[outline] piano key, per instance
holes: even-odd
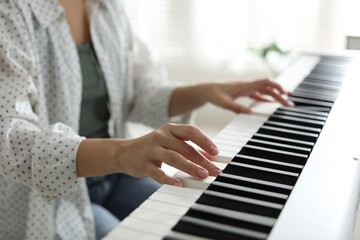
[[[273,135],[279,137],[289,138],[297,140],[311,142],[315,143],[316,139],[317,141],[318,134],[311,133],[298,131],[287,129],[280,128],[276,127],[267,126],[263,126],[259,129],[258,133],[268,135]]]
[[[241,198],[229,195],[221,194],[214,192],[204,192],[204,194],[198,199],[197,203],[227,209],[236,211],[249,213],[259,215],[275,218],[279,216],[282,207],[279,203],[277,205],[264,202],[255,201],[251,199]],[[261,202],[261,205],[257,204]]]
[[[135,218],[143,220],[161,224],[164,225],[169,225],[169,229],[176,224],[179,220],[180,216],[169,213],[164,213],[154,210],[147,209],[138,207],[140,208],[135,209],[130,215],[133,218]]]
[[[292,93],[292,96],[296,97],[309,98],[315,99],[317,100],[321,100],[325,101],[334,102],[336,98],[336,96],[332,95],[316,93],[318,94],[314,95],[315,92],[318,92],[314,90],[312,91],[303,91],[299,89]]]
[[[127,240],[132,239],[151,240],[160,240],[162,239],[161,235],[157,234],[157,235],[137,230],[138,229],[127,228],[127,226],[119,225],[120,226],[116,228],[102,240]]]
[[[270,139],[275,142],[282,142],[291,143],[298,146],[312,146],[315,144],[312,142],[304,141],[288,138],[283,137],[279,137],[271,135],[263,134],[259,133],[255,133],[253,137],[256,139]]]
[[[281,122],[270,120],[268,120],[264,125],[264,126],[268,126],[272,125],[281,127],[289,129],[294,129],[298,130],[298,129],[303,131],[319,133],[321,130],[321,128],[311,127],[304,126],[300,125],[293,124]]]
[[[195,203],[191,208],[194,209],[222,216],[236,219],[258,224],[269,227],[273,226],[276,220],[275,218],[268,217],[242,212],[230,210],[222,208]]]
[[[237,240],[241,239],[245,240],[264,239],[267,237],[267,234],[237,228],[226,225],[216,223],[216,224],[209,221],[196,219],[189,217],[184,217],[176,226],[173,230],[175,231],[187,233],[209,238],[233,240]]]
[[[313,120],[299,117],[287,116],[279,114],[273,114],[269,119],[269,120],[278,119],[281,121],[283,121],[289,123],[298,123],[302,125],[305,123],[306,126],[318,127],[322,127],[325,123],[325,121]]]
[[[302,109],[315,111],[328,113],[328,111],[329,113],[331,109],[327,107],[321,107],[311,106],[304,104],[303,104],[299,106],[299,108],[303,108]]]
[[[149,197],[149,199],[157,201],[165,202],[169,203],[173,203],[176,205],[187,207],[191,206],[195,201],[197,199],[192,198],[184,197],[178,195],[174,195],[160,192],[157,191]]]
[[[329,114],[324,112],[320,112],[306,109],[294,107],[293,108],[285,107],[280,107],[279,110],[284,110],[293,112],[297,112],[305,114],[316,115],[327,117]]]
[[[188,206],[183,206],[177,205],[171,202],[158,201],[156,200],[149,199],[140,205],[140,209],[154,210],[161,213],[171,213],[171,215],[175,215],[180,217],[186,213],[188,209]]]
[[[185,217],[193,217],[193,218],[205,220],[226,225],[249,230],[266,233],[267,235],[270,231],[272,226],[267,226],[256,223],[245,221],[241,219],[238,219],[232,216],[228,215],[229,216],[224,216],[214,213],[193,208],[189,208],[191,209],[186,213]],[[233,212],[237,212],[233,211],[231,212]]]
[[[331,108],[333,105],[333,104],[328,102],[322,101],[312,100],[304,98],[294,97],[290,96],[289,99],[294,102],[300,103],[304,103],[316,106],[320,106],[327,107]]]
[[[252,147],[247,146],[245,149],[245,147],[241,149],[240,154],[261,158],[265,158],[271,160],[281,161],[287,163],[294,164],[305,165],[306,161],[307,161],[307,157],[301,156],[297,156],[293,154],[288,154],[285,152],[273,151],[269,151],[265,149],[258,148]]]
[[[294,173],[290,172],[281,171],[273,169],[267,168],[248,165],[247,164],[229,163],[229,165],[224,169],[223,173],[226,173],[234,175],[247,177],[249,178],[278,183],[283,184],[291,185],[292,186],[296,183],[298,175]]]
[[[202,180],[195,178],[185,172],[179,171],[173,176],[179,179],[183,182],[184,187],[194,188],[201,189],[206,189],[209,185],[209,184],[215,180],[215,177],[211,176],[208,177]]]
[[[245,144],[244,148],[250,148],[258,150],[270,152],[275,153],[279,153],[281,154],[293,156],[303,158],[307,158],[308,156],[308,154],[303,154],[294,152],[290,150],[286,151],[280,150],[273,148],[265,147],[261,147],[254,145],[250,143],[246,145]]]
[[[136,230],[140,232],[144,232],[148,234],[162,236],[164,236],[169,233],[170,230],[172,226],[164,225],[165,224],[160,224],[150,221],[148,221],[131,217],[128,217],[123,220],[120,224],[125,228]]]
[[[301,147],[290,144],[280,143],[270,141],[266,140],[256,139],[258,138],[253,138],[249,140],[248,144],[256,146],[269,147],[280,150],[286,150],[291,149],[291,152],[301,153],[306,154],[310,152],[311,150],[311,148],[307,147]]]
[[[281,114],[290,116],[294,116],[304,118],[317,120],[325,122],[327,118],[326,117],[313,115],[300,113],[296,112],[292,112],[284,110],[279,109],[274,113],[279,114]]]
[[[223,182],[218,182],[214,181],[209,187],[208,190],[212,190],[212,191],[225,193],[237,196],[260,200],[274,203],[285,204],[287,197],[287,196],[283,197],[279,197],[275,192],[272,196],[270,192],[265,192],[268,194],[262,194],[266,191],[257,190],[251,191],[250,192],[248,188],[240,187],[234,186],[236,185],[221,183]]]
[[[169,185],[163,184],[158,190],[158,192],[166,193],[169,194],[176,195],[184,197],[192,198],[196,199],[199,198],[202,193],[202,191],[197,189],[180,187]]]
[[[297,168],[302,169],[303,165],[297,164],[288,163],[281,161],[269,159],[264,158],[260,157],[256,157],[243,154],[237,154],[234,158],[235,163],[237,160],[238,159],[248,159],[253,161],[257,161],[267,163],[286,166],[293,168]]]
[[[251,178],[224,173],[217,177],[216,181],[219,181],[232,184],[241,186],[245,186],[257,189],[285,194],[289,195],[292,189],[292,186],[290,185],[276,183],[262,180]]]
[[[283,162],[266,160],[267,159],[260,160],[257,158],[253,159],[250,157],[243,155],[241,155],[246,157],[237,157],[240,155],[237,155],[233,160],[232,162],[237,162],[257,166],[275,169],[284,171],[298,173],[298,174],[301,173],[302,169],[302,165],[292,164],[285,163]],[[283,164],[294,165],[292,166],[288,166]]]

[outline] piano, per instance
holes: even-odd
[[[359,203],[360,179],[360,108],[356,107],[360,102],[360,58],[354,53],[345,52],[340,54],[315,53],[301,54],[276,80],[286,88],[292,90],[294,94],[289,98],[295,102],[295,108],[283,107],[276,103],[254,103],[252,107],[254,114],[240,114],[213,139],[220,151],[216,164],[224,171],[217,177],[209,177],[202,181],[196,179],[181,171],[175,172],[176,176],[184,181],[185,187],[179,187],[164,185],[125,219],[103,240],[181,240],[203,240],[207,239],[242,240],[266,239],[271,240],[292,240],[317,239],[336,240],[353,239],[354,224]]]

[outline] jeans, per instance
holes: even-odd
[[[97,239],[103,237],[118,225],[119,221],[124,219],[126,217],[142,203],[162,185],[149,178],[143,179],[136,178],[123,174],[118,173],[102,177],[95,177],[87,178],[87,183],[89,190],[90,199],[92,203],[95,220],[95,225]],[[101,206],[102,210],[98,210]]]

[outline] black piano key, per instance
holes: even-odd
[[[285,123],[308,127],[313,128],[320,128],[320,129],[324,126],[325,122],[323,121],[308,119],[302,118],[300,117],[286,116],[278,114],[272,114],[268,119],[268,121],[272,121]]]
[[[196,202],[197,203],[216,207],[233,210],[236,211],[249,213],[276,218],[279,216],[281,209],[274,208],[251,203],[247,202],[244,202],[226,198],[221,197],[207,194],[205,191]]]
[[[325,122],[327,118],[326,116],[322,116],[306,113],[302,113],[293,111],[289,111],[284,109],[278,108],[274,113],[274,114],[287,116],[303,118],[304,119],[315,120],[319,121],[323,121]]]
[[[276,183],[284,184],[294,186],[298,178],[295,176],[288,175],[269,171],[256,169],[248,167],[243,166],[239,166],[228,164],[223,171],[223,173],[226,173],[250,178],[273,182]]]
[[[279,170],[301,174],[302,168],[298,167],[294,167],[285,165],[278,164],[266,162],[264,161],[258,161],[250,159],[245,157],[241,157],[235,156],[232,160],[232,162],[237,162],[251,165],[269,168]]]
[[[221,174],[223,175],[219,175],[216,179],[216,181],[232,184],[239,186],[242,186],[256,189],[268,191],[277,193],[289,195],[291,191],[291,189],[278,187],[249,181],[250,180],[243,180],[227,177],[226,178],[226,174]]]
[[[185,215],[188,216],[195,218],[202,219],[210,221],[227,225],[250,230],[261,232],[268,234],[271,230],[271,226],[267,226],[259,224],[241,220],[233,218],[221,216],[217,214],[214,214],[191,208]]]
[[[241,154],[256,157],[269,159],[287,163],[305,165],[307,158],[303,157],[295,156],[281,153],[271,152],[257,149],[249,148],[245,146],[240,150],[239,154]]]
[[[168,236],[164,236],[166,237],[162,238],[162,240],[182,240],[184,239],[176,238],[178,237]]]
[[[294,91],[291,96],[295,97],[306,98],[316,100],[329,102],[334,103],[336,98],[336,96],[323,95],[319,94],[315,95],[312,94],[307,92],[301,91],[297,90],[299,91]]]
[[[253,139],[255,139],[269,141],[276,143],[285,144],[290,144],[294,146],[306,148],[312,148],[314,144],[311,142],[298,141],[293,139],[286,138],[282,138],[268,135],[257,133],[255,133],[252,138]]]
[[[328,113],[326,113],[314,111],[304,109],[295,107],[279,107],[278,109],[280,110],[293,112],[298,113],[307,114],[311,115],[327,117],[328,115]]]
[[[172,230],[176,232],[180,232],[185,233],[192,235],[199,236],[211,239],[217,240],[221,240],[225,239],[230,240],[257,240],[262,238],[255,238],[237,234],[212,228],[202,225],[200,225],[189,222],[182,220],[180,220],[173,228]]]
[[[268,141],[268,142],[252,138],[248,142],[248,144],[255,146],[263,147],[268,148],[276,149],[277,150],[286,151],[294,153],[305,154],[309,154],[309,153],[311,149],[309,150],[296,149],[296,146],[292,146],[290,145],[286,146],[280,145],[274,145],[277,143],[272,143]]]
[[[304,98],[296,97],[289,96],[291,97],[287,97],[296,104],[296,103],[304,105],[312,106],[325,107],[330,109],[331,108],[333,104],[328,102],[322,101],[312,100]]]
[[[295,124],[286,123],[279,121],[275,121],[269,120],[265,122],[262,127],[267,126],[273,127],[280,128],[284,130],[291,130],[296,131],[302,134],[306,133],[310,133],[310,135],[316,134],[314,136],[318,135],[318,134],[321,130],[321,128],[316,128]]]
[[[241,190],[229,187],[219,186],[215,181],[213,185],[212,183],[208,188],[207,190],[213,190],[211,191],[221,192],[233,195],[238,196],[255,199],[264,201],[282,204],[285,204],[287,198],[281,198],[270,196],[252,192]]]
[[[270,135],[287,138],[303,141],[311,142],[315,143],[317,139],[317,136],[308,135],[304,135],[293,132],[288,132],[278,128],[266,128],[263,126],[258,130],[258,134],[259,133]]]

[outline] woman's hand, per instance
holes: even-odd
[[[235,102],[234,100],[242,96],[247,96],[255,100],[264,102],[275,101],[279,102],[285,106],[293,106],[292,102],[288,100],[286,96],[290,94],[290,93],[286,91],[277,83],[268,79],[263,79],[250,82],[243,82],[221,83],[214,83],[203,86],[204,95],[207,101],[212,103],[223,108],[230,110],[237,113],[251,113],[251,110],[248,108]]]
[[[182,186],[182,182],[178,179],[166,175],[161,168],[163,162],[167,164],[183,171],[199,179],[205,179],[208,175],[217,176],[221,171],[207,158],[214,158],[218,154],[218,150],[214,143],[199,129],[191,125],[179,124],[166,124],[160,128],[142,137],[127,141],[126,148],[121,147],[118,156],[119,169],[123,172],[136,177],[150,177],[160,183]],[[190,141],[199,146],[204,151],[204,155],[186,142]]]
[[[285,106],[293,106],[293,103],[286,98],[290,93],[286,91],[277,83],[268,79],[263,79],[249,82],[242,81],[227,83],[209,83],[180,87],[173,92],[170,104],[169,112],[169,116],[176,116],[193,110],[202,106],[207,103],[210,103],[232,111],[238,113],[251,113],[250,109],[235,102],[238,97],[247,96],[258,101],[275,101],[279,102]]]
[[[166,175],[161,168],[163,162],[167,164],[183,171],[199,179],[205,179],[208,175],[217,176],[221,171],[210,161],[216,158],[218,150],[214,143],[199,129],[191,125],[179,124],[166,124],[160,128],[144,136],[134,139],[129,140],[115,139],[88,139],[84,140],[80,143],[77,155],[77,176],[82,177],[104,175],[119,172],[142,178],[146,177],[150,177],[162,184],[168,184],[182,186],[182,182],[178,179]],[[190,141],[200,147],[199,151],[186,142]]]

